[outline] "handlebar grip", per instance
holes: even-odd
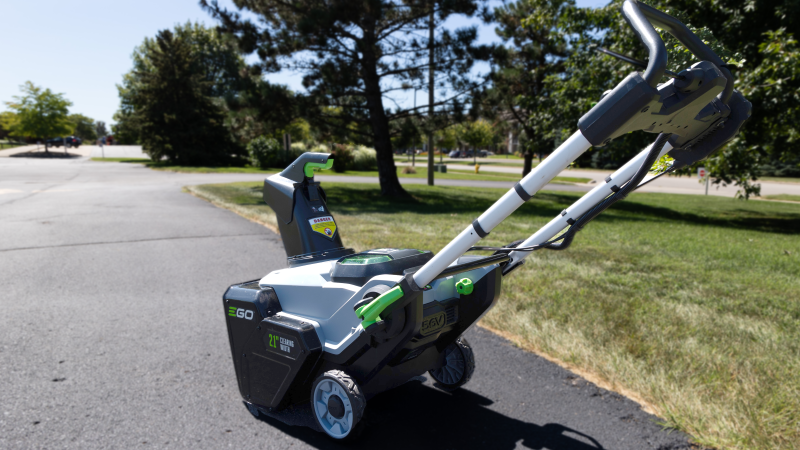
[[[647,18],[651,24],[660,28],[668,32],[680,42],[693,54],[699,59],[711,62],[719,68],[727,80],[726,88],[720,95],[720,100],[727,105],[731,97],[734,86],[734,77],[721,58],[696,35],[681,22],[675,18],[646,4],[638,4],[640,10]]]
[[[636,0],[625,0],[622,9],[624,17],[634,30],[640,39],[648,49],[649,56],[646,70],[643,75],[644,80],[651,86],[655,88],[666,71],[668,58],[668,54],[665,46],[662,40],[650,22],[645,16]]]
[[[649,53],[648,64],[643,77],[650,86],[655,87],[665,72],[668,59],[668,55],[662,39],[655,31],[654,25],[670,33],[699,59],[709,61],[718,67],[727,80],[726,88],[718,95],[722,102],[727,105],[733,92],[734,82],[733,75],[719,56],[696,35],[677,19],[648,5],[641,3],[636,0],[625,0],[622,9],[623,15],[648,49]]]

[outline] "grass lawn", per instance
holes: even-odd
[[[279,170],[262,170],[253,166],[239,167],[209,167],[179,166],[153,162],[149,159],[133,158],[91,158],[91,161],[129,163],[141,163],[152,169],[157,170],[192,173],[257,173],[270,174],[279,172]],[[476,181],[517,181],[521,178],[514,174],[491,172],[484,172],[476,175],[473,170],[466,169],[462,170],[452,170],[447,173],[435,173],[435,179],[471,180]],[[320,173],[321,175],[344,176],[378,177],[378,171],[348,171],[340,173],[329,170]],[[403,178],[427,178],[427,168],[417,166],[415,174],[408,174],[402,173],[402,168],[398,168],[398,177]],[[557,177],[552,180],[556,183],[588,183],[591,178]]]
[[[800,202],[800,196],[796,195],[784,194],[780,194],[776,195],[771,195],[763,197],[766,199],[773,200],[780,200],[787,201]]]
[[[657,194],[634,194],[609,210],[578,234],[572,247],[565,252],[539,251],[507,279],[498,305],[482,321],[483,325],[503,332],[519,345],[548,356],[613,389],[631,393],[651,407],[668,425],[691,433],[701,445],[737,449],[794,449],[800,441],[800,216],[800,205],[774,202],[748,202],[716,197]],[[504,190],[406,185],[414,199],[402,201],[380,198],[377,185],[325,184],[330,206],[340,225],[345,245],[361,250],[390,246],[438,250],[504,193]],[[485,245],[501,245],[529,235],[575,200],[577,194],[543,192],[523,206],[484,240]],[[261,199],[261,182],[187,187],[190,192],[259,222],[275,227],[275,216]]]
[[[775,182],[794,183],[800,183],[800,178],[784,177],[759,177],[758,181],[771,181]]]
[[[521,171],[523,159],[519,159],[509,158],[506,162],[504,158],[500,159],[478,158],[477,163],[482,166],[485,165],[494,165],[501,166],[505,165],[513,167],[519,167]],[[449,165],[460,165],[475,166],[471,157],[466,159],[444,161],[444,164]],[[404,156],[395,156],[394,158],[395,162],[410,163],[411,159]],[[416,164],[423,167],[427,165],[427,159],[418,157],[416,160]],[[534,158],[533,167],[534,167],[538,164],[538,160]],[[440,164],[438,158],[433,162],[436,164]]]
[[[0,150],[8,149],[26,145],[28,144],[11,143],[7,141],[0,141]]]

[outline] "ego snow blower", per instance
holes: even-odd
[[[331,168],[333,155],[305,152],[285,170],[264,180],[264,199],[275,211],[288,259],[288,268],[273,271],[261,279],[231,286],[222,297],[239,392],[254,415],[308,402],[321,429],[335,440],[352,436],[364,413],[368,398],[428,372],[440,389],[455,390],[469,381],[475,367],[473,352],[462,334],[487,312],[498,299],[503,278],[521,265],[528,254],[539,249],[566,249],[580,229],[609,206],[656,177],[702,160],[734,137],[750,114],[751,106],[734,87],[734,79],[728,66],[679,20],[634,0],[626,0],[621,10],[650,53],[644,73],[632,72],[578,121],[579,130],[434,256],[429,250],[382,248],[359,252],[344,248],[336,221],[328,209],[324,190],[314,179],[314,170]],[[526,240],[503,247],[475,247],[476,243],[591,146],[604,146],[620,135],[639,130],[658,134],[656,141]],[[667,51],[654,25],[672,34],[700,61],[677,74],[666,71]],[[647,174],[655,161],[667,154],[674,158],[671,168],[659,175]],[[492,256],[463,256],[473,249],[494,251]]]

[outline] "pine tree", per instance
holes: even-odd
[[[144,150],[156,161],[164,159],[174,164],[193,165],[216,165],[230,163],[233,157],[243,154],[242,149],[235,145],[225,124],[225,115],[221,106],[211,95],[214,85],[198,68],[198,62],[189,43],[169,30],[158,32],[154,48],[145,54],[146,62],[143,69],[133,73],[138,80],[128,94],[127,100],[140,127],[140,139]]]

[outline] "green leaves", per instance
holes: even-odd
[[[6,102],[7,106],[14,111],[16,115],[13,119],[9,116],[7,120],[10,134],[14,136],[44,139],[72,134],[74,127],[67,117],[68,107],[73,104],[62,95],[54,93],[49,89],[43,89],[28,81],[20,87],[23,95],[15,96],[13,102]]]
[[[126,80],[127,88],[120,90],[123,97],[124,113],[129,121],[137,126],[143,148],[155,161],[165,160],[182,165],[222,165],[232,163],[232,158],[243,153],[241,148],[234,143],[230,132],[225,126],[225,113],[220,101],[213,97],[219,85],[209,73],[198,70],[202,53],[196,50],[190,37],[183,33],[174,33],[165,29],[159,33],[153,42],[146,41],[135,58],[135,69]]]

